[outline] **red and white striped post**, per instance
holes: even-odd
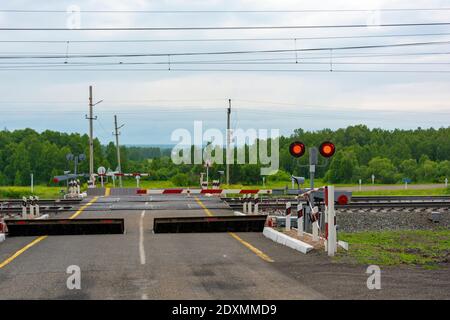
[[[34,204],[35,206],[35,201],[33,196],[30,196],[29,199],[30,204],[29,206],[30,210],[29,214],[31,219],[35,218],[35,214],[34,210],[35,208]]]
[[[40,217],[40,207],[38,201],[39,201],[39,197],[37,196],[35,196],[35,215],[36,217]]]
[[[286,231],[290,231],[291,229],[291,202],[287,202],[286,205],[286,218],[285,227]]]
[[[22,206],[22,217],[23,219],[27,219],[27,201],[26,197],[23,197],[22,200],[21,204]]]
[[[315,241],[319,241],[319,209],[316,205],[312,210],[312,218],[313,222],[312,227],[312,240]]]
[[[243,203],[243,213],[246,214],[247,214],[247,194],[244,194],[242,199]]]
[[[297,216],[298,214],[297,224],[298,236],[303,236],[303,228],[304,230],[303,221],[303,205],[300,201],[297,206]]]
[[[254,212],[252,213],[257,214],[258,214],[259,206],[259,201],[258,194],[255,194],[254,197],[254,201],[255,203],[254,208]]]

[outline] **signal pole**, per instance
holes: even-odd
[[[229,185],[230,181],[230,165],[229,163],[231,159],[230,150],[230,127],[231,107],[231,99],[229,99],[229,106],[227,110],[227,131],[226,135],[227,135],[226,155],[226,184]]]
[[[119,142],[119,136],[120,134],[119,129],[123,127],[125,125],[120,125],[122,126],[118,127],[117,120],[117,115],[114,115],[115,128],[115,132],[114,134],[116,138],[117,159],[118,167],[119,174],[122,173],[121,166],[120,149]],[[119,175],[119,186],[122,187],[122,177],[123,176]]]
[[[89,86],[89,118],[86,114],[86,119],[90,120],[89,121],[89,170],[90,180],[93,181],[94,167],[94,160],[93,131],[93,120],[95,120],[98,118],[93,116],[93,107],[98,104],[102,102],[104,100],[101,100],[93,104],[93,101],[92,86]]]
[[[94,160],[93,141],[93,119],[94,121],[93,114],[93,101],[92,90],[92,86],[89,86],[89,138],[89,172],[91,179],[94,172]]]

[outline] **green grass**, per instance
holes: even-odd
[[[397,196],[420,195],[450,195],[450,188],[434,188],[432,189],[419,189],[397,190],[383,190],[361,191],[354,191],[352,195],[361,196]]]
[[[1,186],[0,189],[0,199],[18,199],[24,196],[36,195],[43,199],[55,199],[60,197],[60,193],[59,193],[61,189],[66,189],[63,187],[59,187],[37,186],[34,187],[34,193],[31,193],[31,190],[29,186],[9,186],[5,187]]]
[[[450,230],[446,229],[440,229],[438,230],[408,230],[373,232],[339,233],[339,239],[349,243],[349,251],[339,251],[336,257],[337,261],[363,264],[388,265],[418,265],[427,268],[436,268],[442,263],[448,263],[448,259],[450,251]]]

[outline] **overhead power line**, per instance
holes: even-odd
[[[111,72],[109,71],[118,72],[173,72],[281,72],[294,73],[298,72],[311,73],[450,73],[450,70],[395,70],[391,69],[381,70],[373,70],[363,69],[359,70],[343,69],[330,70],[326,69],[318,70],[320,69],[229,69],[231,68],[223,69],[200,69],[196,68],[188,69],[162,68],[120,69],[102,69],[98,68],[92,69],[69,69],[65,68],[59,69],[54,68],[44,69],[31,68],[27,69],[23,68],[0,68],[0,71],[58,71],[69,72],[67,71],[86,72]]]
[[[399,23],[377,24],[358,24],[336,25],[302,25],[280,26],[217,26],[195,27],[99,27],[77,28],[63,28],[41,27],[1,27],[0,31],[181,31],[204,30],[256,30],[279,29],[311,29],[334,28],[357,28],[380,27],[403,27],[426,26],[439,26],[450,25],[450,22],[429,22],[425,23]]]
[[[76,55],[72,54],[54,55],[20,55],[0,56],[0,59],[58,59],[65,58],[63,59],[74,58],[116,58],[120,57],[124,58],[131,57],[139,57],[184,56],[213,55],[225,55],[244,54],[267,53],[277,53],[300,52],[329,51],[347,50],[370,49],[380,48],[399,47],[422,46],[450,44],[450,41],[435,41],[433,42],[424,42],[404,43],[394,44],[372,45],[353,46],[333,47],[306,48],[294,49],[254,50],[232,51],[199,52],[192,52],[156,53],[142,53],[120,54],[90,54]]]
[[[0,40],[0,43],[134,43],[157,42],[227,42],[250,41],[283,41],[306,40],[316,40],[339,39],[375,38],[404,37],[440,36],[450,35],[450,33],[416,33],[414,34],[399,34],[377,35],[361,35],[339,36],[298,37],[283,37],[261,38],[217,38],[195,39],[119,39],[97,40]]]
[[[62,10],[18,9],[0,9],[0,12],[9,13],[68,13],[72,12],[89,13],[122,13],[145,14],[181,14],[224,13],[313,13],[322,12],[326,13],[337,12],[363,12],[382,11],[386,12],[411,11],[446,11],[450,10],[450,7],[443,7],[439,8],[382,8],[360,9],[302,9],[260,10],[82,10],[78,11],[74,10],[72,11]]]

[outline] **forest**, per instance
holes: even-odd
[[[446,177],[450,177],[450,128],[401,130],[370,129],[362,124],[336,130],[327,129],[316,131],[295,130],[290,137],[280,137],[280,170],[274,175],[268,176],[266,181],[288,181],[291,174],[308,177],[308,153],[300,159],[293,158],[289,153],[288,147],[291,142],[297,140],[301,141],[308,147],[319,146],[321,142],[328,140],[333,142],[337,149],[336,154],[328,161],[322,158],[319,166],[316,171],[316,176],[332,183],[357,183],[360,178],[366,184],[374,173],[376,183],[400,183],[405,177],[415,182],[443,182]],[[66,155],[70,153],[74,155],[84,154],[88,155],[88,136],[84,134],[55,132],[49,130],[39,133],[31,129],[10,131],[6,130],[0,131],[0,185],[29,185],[31,172],[36,184],[53,185],[52,177],[61,174],[66,170],[74,171],[74,162],[67,160]],[[170,149],[150,147],[121,146],[122,172],[148,172],[150,180],[170,180],[180,186],[198,184],[199,173],[204,171],[203,165],[175,165],[170,158]],[[259,164],[231,165],[231,183],[260,184],[261,180]],[[115,146],[113,142],[103,145],[95,138],[94,145],[95,168],[101,165],[114,170],[117,166]],[[210,169],[210,177],[217,180],[220,176],[220,171],[225,170],[225,165],[213,165]],[[78,172],[88,172],[89,159],[79,162]]]

